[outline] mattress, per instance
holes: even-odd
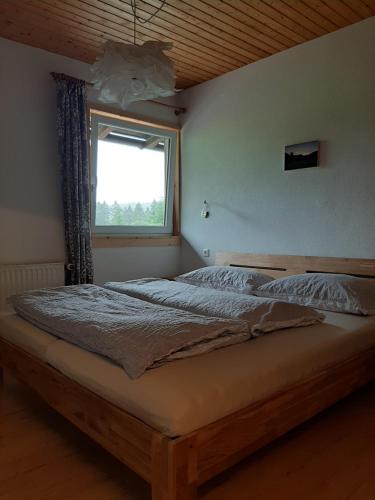
[[[140,379],[131,380],[121,368],[110,361],[52,336],[34,327],[15,315],[1,320],[0,335],[46,361],[62,373],[99,395],[137,417],[152,427],[172,437],[186,434],[245,407],[310,376],[333,363],[347,358],[375,344],[375,317],[363,317],[328,312],[324,323],[320,325],[282,330],[241,344],[218,350],[208,354],[169,363],[159,368],[147,371]],[[10,326],[6,338],[4,331]]]
[[[18,346],[33,355],[45,361],[47,349],[50,345],[58,340],[56,337],[41,330],[14,313],[10,308],[7,312],[0,313],[0,337],[1,337]]]

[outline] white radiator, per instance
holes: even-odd
[[[4,265],[0,265],[0,310],[6,309],[6,299],[12,295],[28,290],[46,287],[64,286],[64,263],[44,263],[42,264],[26,264]]]

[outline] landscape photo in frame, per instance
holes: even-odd
[[[319,141],[312,141],[308,142],[285,146],[284,167],[285,171],[308,168],[315,167],[319,167]]]

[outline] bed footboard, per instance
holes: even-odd
[[[52,367],[5,340],[0,339],[0,376],[3,368],[7,369],[19,380],[32,388],[52,407],[152,485],[152,500],[196,500],[198,486],[247,456],[375,378],[375,347],[370,348],[342,362],[333,364],[315,375],[272,396],[186,435],[174,439],[166,436],[65,376]]]

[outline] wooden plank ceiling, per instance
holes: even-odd
[[[148,24],[137,24],[137,43],[149,40],[172,41],[174,46],[169,55],[175,63],[178,88],[186,88],[291,47],[375,15],[375,0],[167,0],[163,8]],[[103,42],[108,39],[130,43],[133,41],[133,18],[130,0],[0,0],[0,36],[90,63],[92,63],[100,52]],[[161,5],[160,0],[137,0],[137,14],[142,18],[147,18]]]

